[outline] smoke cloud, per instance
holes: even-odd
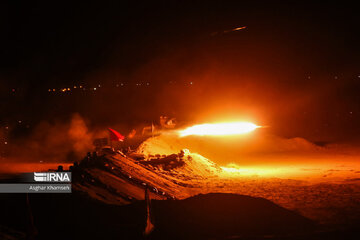
[[[42,122],[35,127],[31,135],[25,138],[18,140],[11,144],[9,153],[9,157],[12,161],[25,162],[68,162],[77,161],[84,157],[87,152],[93,149],[92,141],[97,133],[90,131],[86,122],[79,114],[73,114],[71,118],[68,122],[58,122],[56,123]]]

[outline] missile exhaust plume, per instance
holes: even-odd
[[[245,134],[253,131],[257,128],[261,128],[260,127],[253,123],[249,122],[226,122],[228,123],[223,123],[205,124],[195,125],[179,131],[180,138],[181,137],[183,137],[191,135],[206,136],[206,135],[215,136],[221,136],[230,135]]]

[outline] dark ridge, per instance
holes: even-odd
[[[312,235],[316,225],[311,221],[291,211],[285,209],[265,199],[233,194],[213,193],[211,194],[199,195],[183,200],[158,200],[152,201],[152,216],[155,229],[149,237],[151,239],[207,239],[211,238],[220,239],[231,237],[257,238],[262,239],[266,236],[272,236],[281,237],[285,236]],[[145,201],[138,201],[128,205],[122,206],[109,205],[96,201],[75,192],[70,195],[66,194],[33,194],[29,196],[36,229],[40,232],[37,239],[130,239],[141,239],[145,224]],[[0,225],[21,233],[26,233],[27,217],[24,193],[16,195],[1,195],[0,200]]]
[[[153,206],[154,223],[156,227],[154,234],[156,236],[164,236],[173,237],[174,233],[180,238],[205,237],[246,236],[283,235],[304,233],[313,231],[316,225],[310,220],[292,211],[283,208],[266,199],[234,194],[216,193],[205,194],[201,194],[184,200],[172,201],[154,201]]]

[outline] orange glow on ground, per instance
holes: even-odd
[[[304,159],[298,159],[298,160],[288,164],[282,163],[269,162],[268,164],[254,165],[248,165],[240,166],[236,164],[229,164],[225,166],[221,166],[222,171],[220,176],[224,178],[254,177],[263,178],[294,179],[299,180],[303,180],[315,183],[318,182],[350,181],[359,179],[359,174],[360,164],[357,160],[357,156],[352,156],[342,157],[336,156],[332,158],[328,157],[324,159],[319,159],[311,158],[309,162]]]
[[[260,127],[253,123],[249,122],[230,122],[228,123],[223,123],[205,124],[195,125],[179,131],[179,135],[182,137],[191,135],[206,136],[223,136],[230,135],[245,134],[254,131],[255,129]]]

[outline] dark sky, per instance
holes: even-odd
[[[46,1],[42,2],[31,1],[2,1],[0,9],[0,29],[1,33],[0,52],[0,72],[1,88],[56,88],[84,82],[116,82],[120,79],[128,82],[149,81],[167,84],[170,79],[187,82],[194,79],[200,90],[193,94],[205,97],[219,95],[208,100],[214,111],[222,107],[226,109],[253,107],[259,111],[248,111],[283,132],[302,126],[293,135],[308,131],[319,132],[335,131],[338,138],[352,138],[360,132],[357,122],[360,118],[359,102],[360,80],[360,57],[359,34],[360,16],[355,5],[341,1],[315,3],[307,1],[128,1],[87,3],[83,2]],[[221,32],[240,26],[248,26],[244,30],[226,33]],[[244,104],[233,104],[235,98]],[[313,122],[309,130],[303,127]],[[199,101],[199,107],[194,109],[198,111],[203,101]],[[277,127],[275,121],[282,123]]]
[[[358,72],[359,56],[359,15],[356,7],[341,1],[315,4],[310,2],[272,1],[175,1],[113,2],[81,3],[21,1],[1,3],[1,67],[2,73],[19,81],[72,81],[95,69],[113,65],[124,71],[136,70],[140,66],[152,59],[162,55],[176,52],[179,48],[195,51],[194,55],[202,51],[217,53],[221,50],[226,51],[231,49],[242,52],[243,60],[239,63],[250,64],[254,57],[270,66],[269,60],[292,67],[286,71],[307,74],[344,74],[344,70]],[[221,36],[211,37],[211,33],[226,30],[243,25],[248,26],[247,30]]]

